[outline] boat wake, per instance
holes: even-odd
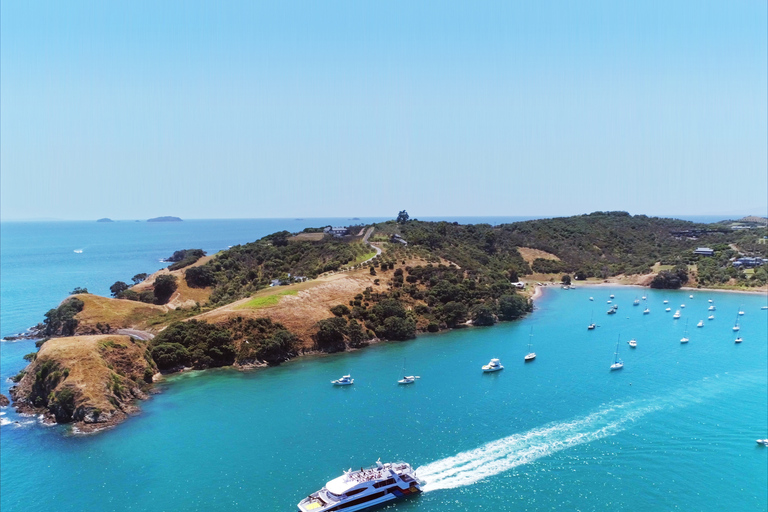
[[[632,402],[623,404],[607,406],[596,412],[571,421],[553,423],[521,433],[490,442],[478,448],[419,467],[416,471],[417,476],[426,482],[423,488],[425,492],[440,489],[449,489],[465,486],[571,447],[601,439],[622,431],[631,423],[646,415],[663,407],[649,402]]]
[[[478,448],[436,461],[417,468],[416,475],[425,482],[424,491],[462,487],[569,448],[601,439],[618,433],[630,427],[632,423],[653,412],[669,408],[684,407],[694,403],[700,403],[716,396],[741,389],[746,385],[761,385],[765,378],[758,372],[748,372],[735,375],[715,375],[678,389],[662,397],[605,405],[595,412],[569,421],[555,422],[521,433],[490,442]]]

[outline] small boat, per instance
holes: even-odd
[[[73,251],[75,252],[74,253],[80,254],[84,252],[83,251],[82,249],[77,249]]]
[[[594,330],[596,327],[597,326],[593,323],[590,323],[588,326],[588,330]]]
[[[643,310],[643,314],[648,314],[650,313],[650,309],[646,307],[644,311]]]
[[[708,320],[712,320],[715,319],[715,316],[712,314],[708,316]]]
[[[668,306],[665,310],[666,312],[670,312],[671,310],[670,306],[669,308]]]
[[[684,344],[689,342],[688,334],[687,333],[688,325],[688,321],[686,321],[686,325],[683,338],[681,338],[680,343]]]
[[[611,294],[610,297],[611,299],[615,298],[614,294]]]
[[[743,316],[745,313],[742,306],[740,306],[738,313],[739,316]]]
[[[705,321],[701,320],[697,323],[697,327],[700,328],[704,326],[704,322]]]
[[[589,300],[592,301],[595,299],[593,297],[589,297]]]
[[[757,444],[759,444],[764,446],[768,446],[768,439],[758,439],[756,440]]]
[[[738,321],[738,315],[737,315],[735,324],[732,329],[735,332],[740,330],[739,324]]]
[[[490,372],[494,372],[499,371],[505,368],[500,364],[500,360],[498,358],[494,358],[486,365],[482,366],[482,370],[487,373]]]
[[[407,384],[411,384],[415,382],[415,380],[421,378],[418,376],[404,376],[402,379],[398,380],[398,384],[402,384],[403,385]],[[405,360],[404,359],[403,368],[403,374],[405,374],[406,373],[405,368],[406,368],[405,364]]]
[[[709,311],[713,311],[716,310],[716,307],[713,305],[709,306],[708,309]]]
[[[663,302],[664,304],[668,304],[669,301],[668,300],[664,300]]]
[[[679,319],[681,317],[680,310],[677,310],[673,316],[674,319]]]
[[[647,296],[642,296],[642,300],[644,301],[647,300]]]
[[[612,371],[622,369],[624,364],[622,360],[618,358],[618,351],[620,339],[620,334],[618,339],[617,342],[615,353],[614,362],[610,367],[611,372]]]
[[[713,303],[713,300],[711,299],[708,300],[709,303]]]
[[[593,322],[594,310],[593,310],[591,314],[590,323],[587,328],[589,329],[587,330],[594,330],[596,327],[595,323]]]
[[[608,299],[607,304],[611,304],[612,302],[613,301],[609,300]]]
[[[735,339],[735,343],[737,343],[737,344],[742,342],[744,340],[740,337],[738,337]]]
[[[685,304],[681,304],[680,308],[681,306],[681,308],[685,308]]]
[[[536,357],[536,353],[531,350],[532,342],[531,343],[532,335],[532,327],[529,335],[528,354],[524,357],[524,361],[527,362],[533,361]]]
[[[690,296],[689,294],[689,298],[692,299],[695,297],[691,294]]]
[[[640,300],[636,298],[633,302],[633,306],[638,306],[640,304]]]
[[[763,306],[762,305],[761,310],[768,310],[768,306]]]
[[[636,348],[637,346],[637,341],[635,339],[631,339],[628,343],[631,348]]]
[[[354,383],[354,379],[349,375],[344,375],[339,379],[331,381],[333,385],[340,386],[351,385]]]
[[[411,466],[405,462],[382,463],[379,459],[374,466],[353,471],[351,468],[342,475],[328,482],[322,489],[307,496],[298,503],[298,512],[327,512],[339,510],[358,511],[372,507],[408,496],[420,493],[423,482],[419,480]]]
[[[611,315],[616,314],[616,309],[614,308],[610,308],[607,312],[608,315]]]

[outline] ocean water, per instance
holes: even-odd
[[[523,321],[422,336],[409,342],[379,344],[353,353],[301,358],[276,368],[247,372],[218,370],[174,376],[161,386],[162,393],[141,404],[142,413],[114,429],[90,436],[69,435],[66,426],[44,427],[5,408],[0,429],[0,510],[295,510],[296,502],[348,468],[400,458],[413,464],[426,482],[425,493],[391,507],[407,511],[510,510],[768,510],[768,449],[757,445],[754,439],[768,437],[768,314],[765,296],[718,292],[660,291],[626,287],[583,287],[572,290],[546,288],[533,313]],[[53,233],[10,239],[6,223],[2,227],[2,333],[8,334],[33,323],[72,286],[87,285],[102,293],[113,281],[159,267],[158,259],[176,248],[195,246],[211,251],[264,235],[246,221],[237,227],[218,225],[211,234],[200,227],[184,237],[172,228],[156,239],[159,248],[128,233],[109,240],[113,245],[80,271],[66,252],[83,246],[83,257],[97,247]],[[31,341],[1,343],[3,393],[8,389],[6,378],[24,365],[21,355],[34,349]],[[8,285],[28,286],[19,269],[29,268],[28,280],[65,290],[28,300],[32,313],[6,302],[24,295]],[[480,365],[497,356],[507,368],[495,374],[481,374]],[[345,373],[352,373],[356,385],[335,389],[329,381]],[[48,258],[12,247],[36,239]],[[410,386],[397,386],[403,366],[422,379]],[[739,321],[744,342],[736,345],[732,329],[739,309],[746,311]],[[618,338],[624,370],[609,371]],[[631,305],[634,298],[646,292],[650,315]],[[610,292],[620,307],[617,315],[605,315]],[[674,310],[684,303],[680,321],[664,311],[664,298]],[[524,364],[530,332],[537,360]],[[715,320],[707,321],[709,298],[717,305]],[[134,262],[127,261],[128,247],[138,247]],[[599,326],[594,332],[586,329],[592,315]],[[687,326],[690,344],[679,344]],[[637,349],[627,347],[630,337],[638,340]]]

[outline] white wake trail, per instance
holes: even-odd
[[[625,429],[627,424],[632,422],[651,412],[661,409],[661,404],[656,405],[646,402],[632,402],[624,404],[609,406],[587,416],[567,422],[554,423],[522,433],[517,434],[488,443],[478,448],[419,467],[416,472],[419,478],[425,481],[424,491],[454,488],[472,484],[481,480],[568,448],[600,439],[617,433]]]

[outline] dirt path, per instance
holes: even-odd
[[[115,333],[122,335],[126,335],[131,336],[138,339],[147,341],[154,338],[154,334],[148,332],[135,329],[118,329]]]

